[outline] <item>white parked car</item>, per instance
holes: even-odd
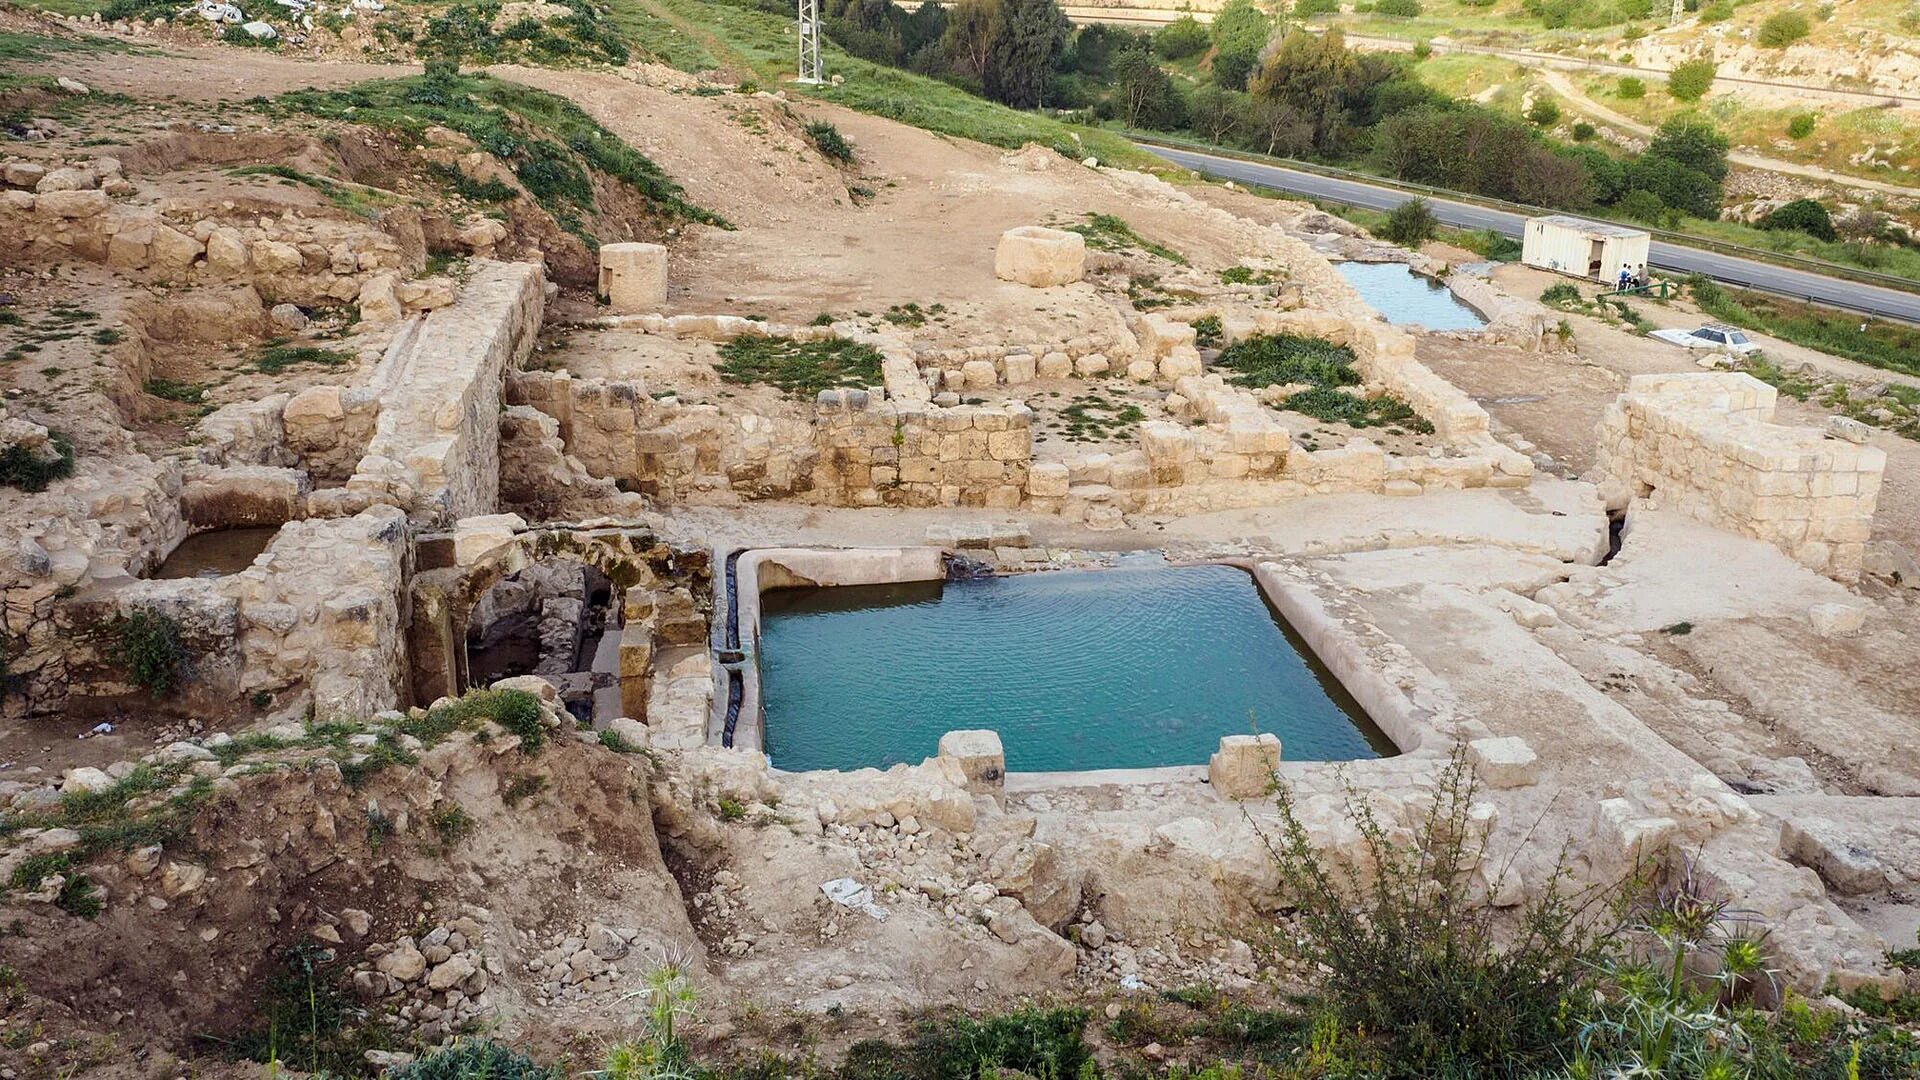
[[[1653,331],[1650,336],[1662,341],[1689,349],[1726,352],[1743,356],[1760,350],[1761,346],[1753,341],[1741,330],[1721,325],[1706,325],[1691,331],[1674,328]]]

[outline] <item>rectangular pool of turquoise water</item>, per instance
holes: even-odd
[[[1473,308],[1462,301],[1443,283],[1415,272],[1403,262],[1367,263],[1344,261],[1335,264],[1335,268],[1367,303],[1394,325],[1418,325],[1432,331],[1477,330],[1486,326],[1486,320]]]
[[[999,732],[1012,771],[1073,771],[1203,765],[1225,734],[1277,733],[1287,760],[1353,760],[1393,754],[1397,751],[1270,606],[1248,572],[1228,566],[1173,567],[1157,560],[1092,571],[1057,571],[969,581],[771,590],[763,596],[758,662],[766,747],[775,767],[792,771],[890,766],[931,757],[946,730],[985,728]]]

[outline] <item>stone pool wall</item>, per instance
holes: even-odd
[[[1843,582],[1859,579],[1886,460],[1883,450],[1809,428],[1795,428],[1772,423],[1778,391],[1743,372],[1636,376],[1603,417],[1598,465],[1609,486],[1610,502],[1678,511],[1699,521],[1771,543],[1805,566]]]

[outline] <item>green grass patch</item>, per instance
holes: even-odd
[[[263,373],[277,374],[297,364],[316,364],[324,366],[339,366],[352,362],[352,354],[345,351],[314,346],[280,343],[267,345],[255,359],[255,367]]]
[[[1353,366],[1356,357],[1350,349],[1322,339],[1290,334],[1253,336],[1224,349],[1214,364],[1233,373],[1230,379],[1235,385],[1256,388],[1272,385],[1309,384],[1319,387],[1359,385],[1361,378]]]
[[[149,378],[143,386],[146,393],[167,400],[188,404],[203,404],[205,397],[206,388],[199,384],[189,383],[162,377]]]
[[[882,355],[871,346],[837,337],[819,341],[801,342],[790,339],[742,335],[721,346],[718,371],[722,378],[735,383],[764,383],[796,396],[810,396],[827,389],[859,388],[877,385],[881,380]]]
[[[1096,441],[1125,435],[1146,417],[1144,411],[1134,402],[1112,401],[1098,394],[1078,394],[1061,410],[1056,421],[1065,437],[1070,441]]]
[[[399,200],[390,193],[355,184],[349,184],[300,171],[289,166],[277,164],[259,164],[233,168],[228,172],[236,177],[268,176],[312,188],[327,198],[330,203],[340,209],[364,218],[373,218],[382,208],[396,204]]]
[[[1143,252],[1183,266],[1187,263],[1186,258],[1172,249],[1142,237],[1124,220],[1112,214],[1088,214],[1086,222],[1067,226],[1067,231],[1077,232],[1084,237],[1089,248],[1105,251],[1134,251]]]
[[[563,97],[481,74],[438,75],[369,81],[340,91],[301,90],[273,99],[270,109],[366,124],[420,139],[430,126],[442,126],[460,133],[509,166],[531,196],[564,227],[591,242],[582,220],[598,216],[591,171],[634,190],[661,216],[730,228],[723,219],[684,200],[682,187],[649,159],[591,119],[584,111]]]
[[[829,73],[842,77],[842,84],[808,87],[790,83],[796,66],[792,13],[782,8],[697,0],[609,0],[610,16],[617,24],[648,32],[638,39],[642,48],[674,56],[665,61],[692,73],[726,66],[761,83],[781,86],[789,95],[800,93],[935,132],[1011,149],[1038,142],[1076,160],[1092,155],[1104,163],[1132,167],[1165,167],[1164,161],[1136,148],[1123,136],[992,103],[950,83],[851,56],[823,38],[822,56]]]
[[[57,455],[50,459],[43,459],[21,444],[13,444],[0,451],[0,487],[12,487],[29,492],[43,491],[53,481],[70,476],[73,472],[75,456],[71,443],[61,433],[49,431],[49,443]]]

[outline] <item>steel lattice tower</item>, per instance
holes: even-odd
[[[825,81],[820,52],[820,27],[819,0],[797,0],[798,8],[799,43],[798,82],[805,84],[820,84]]]

